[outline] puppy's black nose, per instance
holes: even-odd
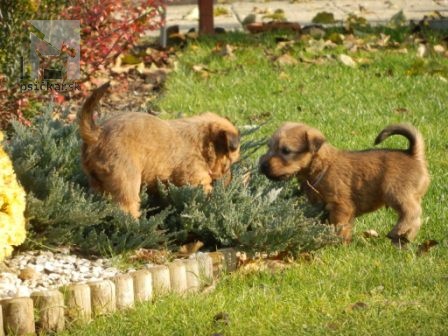
[[[261,161],[259,165],[259,169],[262,174],[267,175],[269,171],[269,165],[267,161]]]

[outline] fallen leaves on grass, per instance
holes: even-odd
[[[282,271],[290,267],[290,263],[280,260],[258,259],[251,259],[239,268],[237,272],[244,274],[254,273],[266,271],[275,272]]]
[[[215,323],[218,323],[228,325],[230,321],[230,318],[228,313],[224,312],[220,312],[216,314],[213,319]]]
[[[363,302],[359,301],[346,307],[345,311],[348,312],[357,311],[365,309],[369,307],[368,304],[367,304]]]
[[[379,236],[379,234],[375,231],[376,230],[371,229],[367,230],[363,232],[363,236],[366,238],[378,238]]]
[[[428,48],[423,44],[419,44],[417,50],[417,57],[422,58],[428,56]]]
[[[401,107],[398,107],[394,109],[394,113],[400,115],[408,114],[409,112],[409,110],[405,108]]]
[[[443,45],[437,44],[439,45],[434,45],[433,47],[434,51],[438,54],[442,54],[445,53],[446,49]]]
[[[345,36],[342,34],[335,32],[333,32],[328,36],[327,41],[330,41],[335,44],[342,44],[345,39]]]
[[[357,67],[357,63],[354,60],[354,59],[349,56],[344,54],[340,54],[338,57],[339,61],[346,66],[353,68],[355,68]]]
[[[216,55],[223,57],[229,58],[230,59],[234,59],[235,57],[234,52],[236,49],[236,47],[229,44],[223,44],[219,42],[218,42],[212,50],[212,52]]]
[[[299,63],[297,59],[290,55],[290,54],[287,53],[280,56],[275,59],[275,63],[280,64],[278,65],[284,66],[295,65]]]
[[[202,64],[197,64],[192,66],[192,70],[203,78],[208,78],[212,72],[208,67]]]
[[[432,240],[427,240],[425,241],[421,244],[418,247],[417,255],[421,256],[427,254],[434,246],[438,245],[438,241],[434,240],[430,239]]]
[[[428,59],[417,58],[412,64],[406,71],[406,74],[410,76],[425,75],[425,74],[430,75],[437,75],[444,78],[448,78],[448,66],[433,59],[428,60]]]
[[[374,288],[369,291],[369,294],[373,296],[376,295],[381,294],[384,290],[384,286],[380,285],[381,286],[378,286]]]

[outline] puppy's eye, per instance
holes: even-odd
[[[288,148],[286,147],[282,147],[281,149],[281,153],[284,155],[288,155],[293,152]]]

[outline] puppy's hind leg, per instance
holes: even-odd
[[[115,184],[113,187],[115,189],[111,193],[114,199],[120,206],[122,210],[130,214],[135,218],[140,218],[140,196],[141,178],[139,174],[132,174],[125,176],[120,176],[120,183]]]
[[[421,215],[422,211],[419,199],[407,199],[406,201],[396,206],[391,206],[399,213],[399,218],[396,225],[394,227],[386,236],[391,239],[394,244],[405,244],[410,241],[414,240],[421,226]]]

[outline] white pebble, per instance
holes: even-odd
[[[18,297],[30,297],[31,293],[31,290],[26,286],[19,286],[17,289],[15,296]]]

